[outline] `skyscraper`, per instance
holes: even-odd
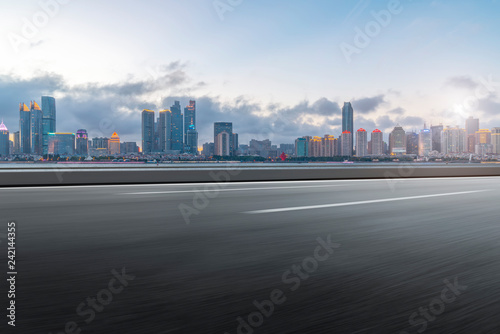
[[[186,152],[196,155],[198,154],[198,133],[196,130],[194,125],[190,125],[190,127],[187,132],[187,138],[186,147],[188,151]]]
[[[418,155],[419,153],[419,134],[416,134],[418,133],[411,131],[413,132],[407,132],[406,135],[406,154],[411,155]]]
[[[120,154],[120,139],[117,133],[115,132],[114,132],[109,141],[109,146],[108,151],[109,149],[109,154],[113,156],[116,156]]]
[[[0,155],[1,157],[5,157],[9,155],[9,132],[7,128],[4,124],[2,119],[2,121],[0,125]]]
[[[344,131],[341,136],[341,156],[350,157],[353,155],[353,148],[352,137],[353,139],[352,133],[348,131]]]
[[[218,156],[228,156],[232,155],[231,152],[230,146],[231,142],[231,134],[225,131],[221,131],[223,132],[218,133],[216,137],[215,138],[215,155]]]
[[[432,144],[432,151],[436,151],[439,153],[443,152],[442,151],[441,144],[441,134],[444,128],[442,124],[441,124],[437,126],[431,126]]]
[[[326,157],[332,157],[337,155],[336,149],[337,145],[337,139],[332,135],[325,135],[322,139],[322,152],[321,156]]]
[[[302,138],[297,138],[295,142],[295,155],[298,157],[304,157],[308,156],[308,142],[306,138],[304,137]]]
[[[43,155],[43,115],[42,110],[38,104],[34,100],[30,104],[30,133],[31,153],[37,155]]]
[[[492,129],[492,136],[493,154],[498,155],[500,155],[500,128],[498,127],[496,127]]]
[[[196,130],[196,102],[192,99],[189,103],[189,105],[185,107],[184,112],[184,143],[189,146],[191,146],[187,144],[188,142],[188,135],[187,137],[188,132],[191,128],[192,125],[194,130]]]
[[[479,131],[479,119],[475,119],[471,116],[467,119],[466,120],[466,127],[465,125],[466,136],[473,135],[475,135],[476,132]]]
[[[467,151],[467,143],[466,130],[462,129],[458,127],[448,127],[443,130],[442,135],[442,153],[447,154],[458,154],[463,153]]]
[[[367,132],[365,129],[361,128],[357,130],[356,137],[356,156],[359,157],[367,156],[368,154],[368,141]]]
[[[144,154],[153,153],[154,137],[154,122],[155,124],[154,118],[155,114],[154,111],[145,109],[142,113],[142,151]]]
[[[172,117],[171,124],[171,150],[183,151],[183,146],[184,141],[183,132],[183,115],[181,110],[181,106],[179,101],[175,101],[173,106],[170,108]]]
[[[55,98],[47,96],[42,96],[41,98],[43,118],[42,122],[43,132],[43,154],[48,154],[48,133],[56,133],[56,105]]]
[[[76,138],[76,154],[82,156],[87,156],[88,154],[88,134],[87,130],[83,129],[81,129],[77,131]]]
[[[377,129],[373,131],[371,135],[372,155],[383,155],[384,153],[383,133],[379,130]]]
[[[19,153],[24,154],[31,154],[31,131],[30,127],[31,123],[30,116],[31,118],[30,110],[25,103],[20,103],[20,123],[19,127],[20,135],[20,149]]]
[[[422,129],[419,134],[418,154],[421,156],[429,156],[429,155],[432,150],[432,134],[430,129]]]
[[[343,107],[342,110],[342,129],[343,135],[342,133],[341,137],[343,141],[344,136],[345,138],[344,134],[345,133],[349,132],[351,136],[350,141],[351,145],[353,145],[353,139],[354,141],[353,134],[354,136],[353,115],[353,110],[352,106],[350,102],[345,102]],[[351,150],[351,154],[347,155],[352,157],[352,148]],[[342,147],[344,147],[344,144],[342,143]]]
[[[166,152],[171,150],[172,141],[171,134],[172,134],[171,129],[171,125],[172,115],[170,110],[160,110],[158,129],[159,135],[159,148],[161,152]]]
[[[219,151],[220,153],[222,148],[219,148],[218,145],[217,138],[220,133],[225,132],[229,134],[229,146],[230,146],[229,150],[230,154],[227,155],[232,155],[233,153],[233,146],[232,148],[233,141],[232,137],[233,131],[233,126],[231,122],[218,122],[214,123],[214,134],[215,152],[216,156]],[[225,146],[225,142],[220,142],[223,143]]]
[[[389,146],[390,154],[395,155],[405,155],[406,153],[406,133],[402,127],[398,125],[393,129],[393,130],[390,135],[389,140]]]
[[[493,153],[493,146],[491,143],[492,137],[492,133],[490,130],[486,129],[481,129],[476,132],[475,141],[475,153],[479,155],[483,155],[489,153]]]

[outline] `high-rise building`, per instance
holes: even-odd
[[[108,151],[109,149],[109,154],[113,156],[116,156],[120,154],[120,138],[116,132],[114,132],[109,141],[109,146]]]
[[[295,156],[300,157],[307,157],[308,155],[308,142],[307,138],[303,137],[301,138],[297,138],[295,141]]]
[[[42,110],[38,104],[34,100],[30,104],[30,134],[31,154],[39,155],[43,155],[43,114]]]
[[[378,129],[377,129],[372,132],[371,137],[371,142],[372,150],[371,154],[379,156],[380,155],[384,155],[384,150],[383,133]]]
[[[10,146],[9,132],[7,128],[4,124],[2,119],[2,121],[0,125],[0,156],[3,157],[9,156],[10,152]]]
[[[20,147],[19,154],[31,154],[31,117],[30,110],[25,103],[20,103],[20,123],[19,127],[20,135]]]
[[[419,134],[418,154],[421,156],[429,156],[429,155],[432,150],[432,134],[430,129],[422,129]]]
[[[321,137],[315,136],[310,140],[309,145],[309,156],[312,157],[321,157],[322,155],[322,145],[323,141]]]
[[[500,128],[498,127],[496,127],[492,129],[492,139],[491,139],[493,147],[493,154],[498,155],[500,155]]]
[[[43,117],[42,121],[43,133],[43,154],[48,154],[48,133],[56,133],[56,105],[55,98],[47,96],[41,96],[41,102]]]
[[[352,133],[348,131],[344,131],[341,135],[341,156],[350,157],[353,155],[353,150],[352,137],[353,139]]]
[[[183,146],[184,141],[183,130],[183,115],[181,110],[181,106],[179,101],[175,101],[173,106],[170,107],[172,117],[171,118],[171,149],[178,151],[183,151],[184,145]]]
[[[186,146],[187,152],[196,155],[198,154],[198,133],[195,128],[195,125],[190,125],[189,129],[187,131],[187,139]]]
[[[20,132],[18,131],[14,133],[14,142],[13,153],[15,154],[19,154],[21,153],[20,148]]]
[[[478,130],[479,132],[479,119],[475,119],[471,116],[467,119],[466,120],[466,127],[465,125],[466,136],[473,134],[475,134]]]
[[[215,146],[214,143],[206,143],[204,144],[203,145],[203,149],[202,154],[206,157],[210,157],[214,155]]]
[[[142,113],[142,150],[143,154],[148,154],[153,152],[154,144],[154,127],[155,119],[154,121],[155,111],[145,109]]]
[[[442,135],[442,153],[447,154],[460,154],[466,152],[467,148],[466,139],[466,130],[460,128],[458,126],[454,127],[447,127],[443,130]]]
[[[196,130],[196,102],[193,100],[189,101],[189,105],[185,107],[184,112],[184,142],[188,147],[188,136],[188,132],[191,128],[192,125],[194,130]]]
[[[89,147],[88,140],[88,134],[87,130],[83,129],[79,129],[76,134],[76,154],[82,156],[87,156]]]
[[[228,155],[232,155],[234,150],[233,145],[234,141],[232,137],[233,133],[233,126],[231,122],[217,122],[215,123],[214,124],[214,134],[215,152],[219,152],[218,143],[216,139],[219,133],[226,132],[230,135],[229,141],[230,149],[231,154]]]
[[[343,134],[341,135],[341,140],[345,137],[344,134],[345,133],[349,132],[351,136],[350,140],[351,146],[353,143],[354,128],[353,121],[353,108],[350,102],[345,102],[343,107],[342,110],[342,130]],[[345,156],[352,156],[352,148],[351,150],[351,154]],[[343,149],[344,145],[342,142],[342,147]]]
[[[325,135],[322,139],[322,152],[321,156],[326,157],[333,157],[337,155],[336,146],[337,148],[337,139],[332,135]]]
[[[389,146],[390,154],[393,155],[405,155],[406,153],[406,133],[402,127],[398,125],[393,129],[389,137]]]
[[[171,134],[172,134],[171,129],[171,125],[172,115],[170,110],[161,110],[159,116],[158,128],[159,136],[159,150],[162,152],[166,152],[171,150],[172,141]]]
[[[368,141],[367,132],[365,129],[361,128],[357,130],[356,137],[356,156],[359,157],[367,156],[368,154]]]
[[[223,131],[219,133],[218,133],[216,137],[215,138],[215,155],[218,156],[230,156],[232,155],[231,150],[231,135],[229,132]]]
[[[431,126],[432,146],[432,151],[436,151],[439,153],[443,152],[442,151],[441,144],[441,134],[444,128],[442,124],[435,126]]]
[[[479,155],[483,155],[489,153],[493,153],[492,137],[492,133],[490,130],[486,129],[481,129],[476,132],[475,141],[475,153]]]
[[[419,153],[419,135],[415,132],[411,131],[413,132],[407,132],[406,135],[406,154],[411,155],[418,155]]]
[[[75,153],[75,133],[49,133],[48,136],[49,140],[48,141],[48,154],[53,155],[58,155],[73,156]]]

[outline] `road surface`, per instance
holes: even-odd
[[[0,333],[120,333],[124,334],[211,333],[499,333],[500,289],[500,177],[474,178],[318,181],[217,184],[139,185],[72,187],[16,188],[0,189],[0,241],[2,268],[7,264],[7,222],[16,222],[16,328],[7,325],[7,283],[2,277],[2,318]],[[7,277],[7,268],[0,275]]]

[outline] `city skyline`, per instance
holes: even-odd
[[[480,4],[461,1],[400,1],[388,23],[379,23],[380,31],[364,43],[355,43],[358,31],[364,31],[382,12],[390,10],[387,2],[318,1],[311,4],[299,1],[253,2],[246,1],[224,13],[222,21],[211,1],[130,3],[133,10],[121,11],[119,2],[111,1],[99,5],[108,11],[106,15],[92,11],[91,1],[85,3],[71,2],[59,6],[58,10],[27,44],[20,44],[17,51],[8,36],[22,36],[24,17],[29,22],[34,14],[44,10],[36,1],[10,4],[0,25],[8,34],[0,43],[3,50],[0,66],[0,113],[9,128],[16,124],[15,106],[21,100],[30,100],[34,96],[54,96],[58,102],[60,129],[87,128],[91,137],[118,132],[125,141],[141,142],[141,134],[134,125],[140,122],[142,109],[162,110],[172,105],[173,101],[197,100],[198,124],[227,120],[239,124],[240,141],[271,138],[275,142],[293,142],[297,135],[318,133],[340,135],[340,110],[344,101],[351,101],[358,115],[353,128],[378,129],[387,134],[396,124],[411,128],[421,127],[423,123],[455,126],[471,115],[481,118],[484,127],[493,128],[498,120],[500,72],[495,62],[499,49],[493,41],[499,24],[493,14],[500,4],[490,1]],[[173,34],[157,22],[151,26],[148,17],[177,12],[173,19],[180,26],[190,26]],[[263,13],[276,18],[261,27],[250,25]],[[210,129],[200,129],[199,142],[207,142],[211,139]],[[349,44],[358,50],[346,60],[342,47]],[[69,54],[66,46],[76,44],[82,52]],[[316,52],[296,52],[298,43]],[[79,31],[96,31],[92,39],[82,35]],[[296,25],[298,19],[315,23],[308,25]],[[108,38],[100,37],[98,31],[108,31]],[[165,43],[155,43],[160,37]],[[125,25],[123,14],[130,23]],[[279,15],[285,9],[288,15]],[[133,51],[127,46],[135,44]]]

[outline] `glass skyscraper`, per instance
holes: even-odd
[[[154,123],[155,123],[154,119],[155,113],[154,111],[145,109],[142,113],[142,151],[144,154],[153,152],[154,136]]]
[[[2,121],[0,125],[0,155],[1,157],[5,157],[9,155],[9,132],[7,128]]]
[[[30,134],[31,154],[38,155],[43,155],[43,115],[42,110],[36,102],[32,101],[30,104]]]
[[[20,141],[19,154],[31,154],[31,135],[30,137],[31,131],[30,126],[31,122],[30,119],[31,113],[30,115],[30,110],[25,103],[20,103],[20,113],[19,136]]]
[[[42,106],[43,117],[42,121],[43,133],[43,154],[48,154],[48,133],[56,133],[56,105],[55,98],[47,96],[42,96],[41,100]]]
[[[159,138],[159,148],[161,152],[170,151],[172,142],[171,137],[171,125],[172,115],[170,110],[161,110],[159,116],[159,122],[158,126]]]
[[[189,146],[188,141],[188,132],[191,128],[193,126],[194,128],[192,129],[196,130],[196,103],[194,100],[190,100],[189,104],[184,110],[184,143]]]
[[[349,131],[352,135],[354,129],[353,122],[353,110],[352,106],[350,102],[345,102],[343,107],[342,110],[342,132]]]
[[[181,110],[181,106],[179,101],[175,101],[173,106],[171,108],[171,116],[172,114],[171,121],[171,150],[183,151],[184,146],[183,127],[183,115]]]
[[[48,133],[48,154],[54,155],[58,155],[73,156],[75,153],[75,133]]]

